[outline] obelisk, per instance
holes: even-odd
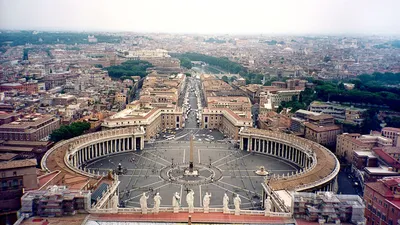
[[[193,172],[194,165],[193,164],[193,134],[191,134],[190,139],[190,154],[189,167],[189,171],[192,172]]]

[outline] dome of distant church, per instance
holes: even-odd
[[[285,52],[293,52],[293,49],[289,47],[287,47],[282,50]]]

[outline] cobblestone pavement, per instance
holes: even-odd
[[[272,173],[279,174],[286,174],[296,170],[295,166],[287,162],[280,159],[264,155],[244,152],[234,148],[231,144],[214,142],[210,143],[195,141],[194,146],[194,166],[200,171],[208,170],[208,166],[223,173],[218,179],[211,182],[209,176],[207,182],[200,182],[200,184],[193,184],[189,182],[183,184],[173,181],[181,178],[172,176],[172,181],[161,176],[161,173],[169,169],[173,163],[175,167],[180,166],[182,170],[188,166],[189,162],[189,141],[170,141],[160,143],[147,144],[144,150],[137,152],[130,152],[109,156],[98,160],[89,164],[88,168],[106,172],[110,169],[117,170],[119,162],[126,173],[119,176],[121,183],[119,188],[120,194],[120,202],[127,207],[139,207],[139,198],[143,192],[147,192],[150,196],[148,203],[151,208],[153,205],[152,198],[158,191],[162,197],[162,206],[171,206],[173,193],[178,192],[182,198],[182,206],[186,206],[186,194],[188,190],[193,189],[195,193],[195,207],[201,207],[203,195],[207,192],[212,194],[210,207],[222,207],[222,197],[226,192],[230,198],[231,206],[233,209],[233,198],[235,194],[239,194],[242,200],[242,209],[256,209],[260,208],[260,199],[262,192],[261,182],[263,182],[264,178],[255,174],[255,170],[262,166]],[[206,174],[211,174],[207,172],[203,172],[199,175]],[[202,177],[198,179],[207,179],[207,177]]]

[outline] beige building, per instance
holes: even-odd
[[[17,160],[4,162],[0,162],[0,171],[1,175],[0,180],[1,187],[0,194],[0,211],[4,214],[12,214],[17,212],[21,207],[21,203],[20,198],[22,197],[24,190],[32,190],[38,188],[38,181],[36,171],[36,166],[37,164],[36,159],[27,159],[25,160]]]
[[[208,129],[217,129],[228,137],[233,139],[238,140],[239,136],[239,132],[242,127],[252,127],[252,119],[247,117],[242,117],[237,114],[231,110],[227,108],[204,108],[202,112],[202,119],[201,128]]]
[[[209,108],[228,108],[232,110],[233,111],[240,111],[247,112],[251,110],[251,103],[249,98],[248,97],[234,96],[232,96],[227,97],[207,97],[207,104]]]
[[[273,91],[261,92],[260,95],[260,105],[262,108],[266,108],[266,110],[275,110],[280,106],[282,102],[288,102],[293,100],[293,98],[297,99],[298,101],[301,91],[303,90],[276,90],[278,91]]]
[[[138,127],[140,126],[144,128],[146,133],[146,139],[154,138],[161,130],[168,129],[183,128],[183,119],[182,117],[183,113],[181,109],[177,107],[155,108],[144,108],[140,106],[136,101],[135,103],[127,105],[127,108],[110,117],[105,119],[102,125],[103,129],[109,129],[129,127]]]
[[[399,139],[400,133],[400,128],[390,127],[384,127],[381,132],[382,136],[392,139],[393,143],[393,146],[400,147],[400,137]]]
[[[168,76],[158,76],[157,73],[153,73],[145,77],[139,99],[127,105],[125,109],[110,117],[105,119],[102,125],[103,129],[108,129],[128,127],[143,127],[146,132],[145,138],[148,139],[156,137],[159,132],[165,129],[170,129],[183,128],[184,125],[182,108],[177,106],[180,94],[184,89],[186,80],[186,76],[184,74],[180,74]]]
[[[123,93],[117,93],[115,96],[115,101],[122,104],[126,103],[126,95]]]
[[[349,162],[351,162],[355,151],[371,151],[372,148],[377,147],[381,147],[392,146],[392,139],[381,136],[373,135],[361,135],[357,133],[348,134],[350,133],[345,133],[337,136],[336,151],[336,155],[340,157],[344,157]]]
[[[305,138],[316,142],[322,145],[329,146],[335,145],[336,141],[337,135],[341,134],[341,128],[338,126],[333,124],[331,125],[323,126],[319,126],[312,123],[307,122],[305,125]]]

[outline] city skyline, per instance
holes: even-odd
[[[348,1],[344,0],[319,2],[315,0],[304,1],[300,2],[288,0],[276,2],[258,1],[221,1],[213,2],[208,0],[204,1],[186,2],[177,0],[167,1],[150,0],[145,2],[117,1],[54,1],[42,0],[33,2],[24,0],[10,1],[0,0],[0,29],[6,29],[75,31],[107,31],[114,32],[118,31],[164,33],[232,34],[321,34],[336,35],[340,34],[379,35],[400,35],[400,29],[396,23],[400,17],[394,10],[400,6],[400,1],[388,0],[382,2],[372,1]]]

